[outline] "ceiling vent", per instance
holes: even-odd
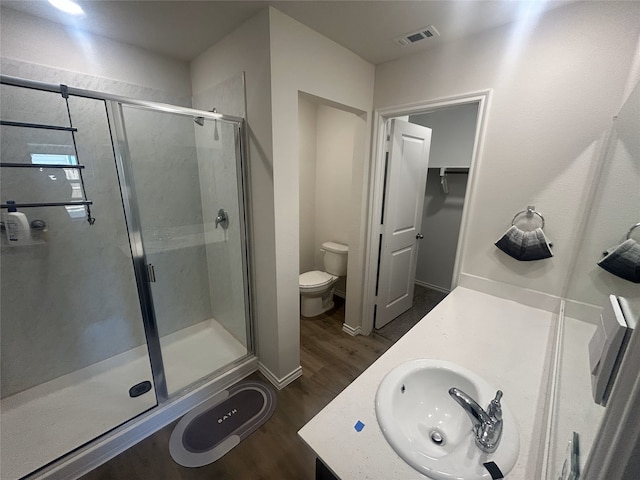
[[[394,39],[394,42],[401,47],[405,47],[422,41],[431,38],[440,36],[439,32],[432,25],[424,27],[416,31],[406,34]]]

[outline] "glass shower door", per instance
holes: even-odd
[[[155,110],[120,103],[124,163],[129,172],[128,184],[136,208],[153,309],[159,338],[167,389],[169,396],[245,357],[250,350],[248,340],[248,299],[243,225],[244,209],[242,200],[239,127],[235,123]]]
[[[31,228],[12,238],[5,225],[12,220],[4,208],[0,244],[1,299],[0,308],[1,397],[0,406],[0,459],[2,479],[20,478],[157,405],[144,331],[104,101],[74,97],[64,98],[59,94],[3,84],[0,88],[0,153],[2,165],[0,184],[3,205],[12,200]],[[85,201],[92,203],[89,216]]]

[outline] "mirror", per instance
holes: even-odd
[[[606,408],[596,404],[592,399],[588,349],[588,344],[600,319],[599,314],[610,294],[625,298],[635,319],[640,316],[640,289],[638,284],[611,274],[596,264],[603,258],[603,252],[625,241],[631,227],[640,221],[640,120],[640,81],[631,92],[613,121],[602,154],[593,169],[593,185],[590,197],[586,200],[581,240],[577,242],[576,262],[566,291],[566,313],[560,345],[559,366],[555,380],[555,395],[547,472],[548,478],[558,478],[563,470],[571,465],[570,458],[576,432],[579,455],[579,470],[583,468]],[[640,228],[636,228],[628,236],[640,244]]]

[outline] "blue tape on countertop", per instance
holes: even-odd
[[[363,427],[364,429],[365,424],[358,420],[354,426],[355,430],[358,432],[362,431]]]

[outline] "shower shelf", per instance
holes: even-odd
[[[93,205],[93,201],[87,200],[82,201],[54,202],[19,203],[12,204],[12,207],[19,208],[53,207],[60,206],[88,206]],[[28,164],[0,162],[0,167],[23,168],[36,168],[40,169],[45,168],[85,169],[85,165],[58,165],[54,164],[50,165],[44,164]],[[0,209],[5,209],[9,208],[7,203],[0,204]]]
[[[12,203],[11,208],[27,208],[68,206],[81,206],[86,207],[87,220],[90,225],[95,224],[95,219],[91,214],[90,206],[93,205],[93,201],[87,199],[82,172],[85,166],[81,164],[49,164],[39,163],[33,164],[10,162],[0,162],[0,167],[15,168],[59,169],[74,169],[79,170],[81,187],[85,200],[81,201],[51,202],[23,203]],[[79,130],[72,126],[67,127],[62,126],[0,120],[0,126],[4,126],[50,130],[70,132],[73,140],[73,145],[75,152],[75,158],[78,158],[75,134]],[[69,116],[69,123],[72,125],[70,110],[67,101],[67,112]],[[6,203],[1,203],[0,209],[8,209],[9,205]],[[61,92],[66,102],[68,98],[66,90]]]
[[[0,167],[23,168],[51,169],[83,169],[86,167],[84,165],[76,164],[30,164],[20,163],[0,162]]]
[[[73,132],[77,132],[77,128],[71,127],[41,124],[37,124],[21,122],[17,122],[1,120],[0,123],[1,126],[12,126],[28,128],[44,129],[51,130],[66,131]]]
[[[50,202],[28,203],[18,203],[12,204],[12,207],[19,208],[29,208],[44,207],[67,206],[84,206],[93,205],[93,201],[87,200],[85,201],[80,201],[58,202]],[[5,209],[9,207],[4,203],[0,205],[0,208]]]

